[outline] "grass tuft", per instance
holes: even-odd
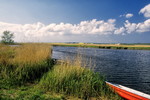
[[[121,98],[117,95],[106,85],[104,77],[100,75],[97,73],[95,73],[89,69],[84,67],[83,65],[82,67],[79,65],[82,65],[80,61],[79,63],[79,59],[75,59],[73,64],[72,60],[65,63],[64,62],[60,65],[58,65],[54,66],[52,70],[51,70],[46,74],[41,79],[39,84],[41,88],[47,91],[51,91],[57,93],[62,93],[62,94],[74,96],[87,100],[93,97],[96,98],[103,100],[121,100]]]

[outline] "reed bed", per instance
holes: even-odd
[[[48,95],[51,93],[62,94],[66,96],[71,96],[72,100],[74,100],[74,98],[78,98],[82,100],[121,100],[121,98],[116,94],[106,85],[104,77],[86,67],[87,65],[86,63],[84,63],[81,55],[76,55],[78,56],[72,59],[68,58],[63,61],[61,61],[53,67],[52,67],[54,64],[52,60],[51,61],[52,49],[49,45],[45,44],[22,44],[24,45],[12,47],[4,45],[0,45],[0,91],[1,89],[0,96],[1,94],[0,99],[11,99],[9,98],[16,99],[20,99],[24,98],[33,100],[38,99],[52,99],[54,98]],[[29,84],[28,89],[26,90],[21,90],[16,88],[12,88],[10,89],[10,86],[21,86],[26,83],[27,83],[31,84],[31,88]],[[11,94],[14,95],[8,98],[6,97],[8,97],[10,93],[5,93],[8,92],[12,92],[10,91],[14,91],[16,92]],[[61,100],[65,97],[59,97],[58,100]],[[32,85],[35,87],[33,92],[32,90],[31,92],[32,88],[33,90]],[[38,80],[37,84],[35,84],[35,80]],[[93,65],[89,65],[89,61],[87,66],[91,66]],[[9,88],[9,89],[6,89],[6,85]]]
[[[50,46],[43,44],[25,44],[21,46],[12,47],[8,46],[0,46],[0,77],[5,83],[9,83],[10,85],[19,84],[24,84],[22,83],[33,81],[40,78],[43,74],[44,73],[48,71],[51,67],[52,66],[50,58],[51,56],[51,50]]]
[[[57,93],[62,93],[62,94],[74,96],[85,100],[97,100],[95,99],[102,100],[123,100],[116,94],[106,85],[104,77],[96,73],[89,69],[84,66],[80,66],[83,65],[87,65],[85,64],[81,64],[84,63],[80,61],[82,61],[81,58],[77,58],[72,61],[68,60],[64,62],[63,60],[59,65],[55,65],[52,70],[51,70],[46,74],[44,75],[40,81],[39,86],[43,89],[47,91],[51,91]]]
[[[0,44],[0,65],[6,65],[11,62],[12,58],[14,58],[14,48],[12,47]]]
[[[20,47],[16,48],[15,52],[16,52],[15,58],[13,59],[13,63],[24,64],[33,64],[38,63],[45,60],[50,58],[51,56],[51,50],[49,46],[47,45],[39,45],[27,44],[29,45],[24,45]]]

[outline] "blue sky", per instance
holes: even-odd
[[[4,30],[9,30],[15,33],[15,41],[22,42],[83,42],[112,43],[150,43],[150,5],[150,0],[0,0],[0,30],[1,34]]]

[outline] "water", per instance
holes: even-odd
[[[71,57],[76,56],[79,51],[83,55],[85,59],[89,59],[90,58],[93,63],[94,61],[95,68],[94,66],[94,71],[99,72],[105,76],[107,80],[107,81],[123,85],[140,91],[145,93],[150,94],[150,51],[142,50],[118,50],[106,49],[90,48],[86,48],[68,47],[53,47],[53,58],[60,59],[64,59],[67,55],[67,57],[70,56]]]

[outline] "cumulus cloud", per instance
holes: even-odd
[[[144,17],[149,18],[150,16],[150,4],[147,5],[143,8],[141,9],[139,13],[142,14],[144,14]]]
[[[19,24],[15,24],[0,22],[0,31],[2,32],[6,30],[12,31],[12,32],[20,34],[24,34],[24,36],[29,37],[37,37],[53,35],[60,35],[75,34],[73,35],[82,34],[112,34],[112,32],[116,29],[115,24],[116,19],[110,19],[106,21],[100,20],[98,21],[95,19],[88,21],[82,21],[78,24],[62,23],[58,24],[52,23],[48,25],[44,25],[44,24],[39,22],[34,24],[24,24],[26,25]]]
[[[141,33],[142,32],[146,32],[150,31],[150,19],[147,20],[142,23],[138,23],[137,26],[137,30],[136,31]]]
[[[120,27],[116,27],[116,20],[114,19],[109,19],[106,21],[102,20],[98,20],[94,19],[93,20],[87,21],[82,21],[78,24],[62,23],[58,24],[54,23],[52,23],[48,25],[46,25],[42,23],[38,22],[34,24],[27,24],[21,25],[23,24],[15,24],[0,22],[0,33],[1,33],[6,30],[8,30],[15,33],[16,38],[28,38],[37,37],[35,38],[42,37],[56,36],[63,35],[88,35],[92,34],[92,35],[96,34],[100,35],[117,34],[128,34],[137,32],[138,33],[146,32],[150,31],[150,19],[148,19],[145,21],[141,23],[131,23],[127,20],[125,21],[124,26]]]
[[[127,19],[124,25],[127,33],[131,33],[136,31],[137,24],[135,23],[130,23]]]
[[[134,16],[133,14],[129,13],[128,14],[124,14],[119,16],[120,17],[130,18]]]
[[[121,27],[117,29],[114,31],[114,34],[125,34],[126,29],[123,27]]]
[[[147,20],[141,23],[131,23],[127,20],[125,24],[125,28],[127,33],[133,33],[137,32],[138,33],[149,32],[150,30],[150,19],[147,19]]]
[[[126,18],[130,18],[133,17],[133,14],[129,13],[125,15]]]

